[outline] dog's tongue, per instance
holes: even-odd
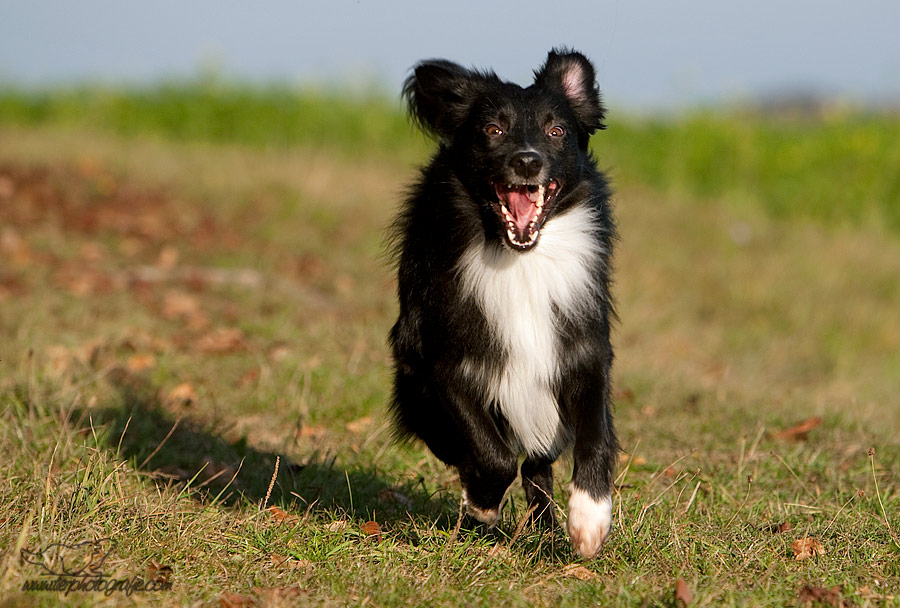
[[[528,186],[521,186],[521,187],[510,189],[503,187],[498,188],[498,197],[505,201],[507,207],[511,214],[520,233],[524,235],[529,223],[537,216],[538,210],[535,204],[536,203],[537,193],[529,193]]]

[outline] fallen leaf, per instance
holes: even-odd
[[[346,423],[346,429],[353,433],[360,433],[370,426],[373,420],[371,416],[366,416]]]
[[[775,527],[775,532],[778,533],[782,533],[792,530],[792,525],[788,522],[786,521]]]
[[[795,557],[795,560],[802,560],[825,554],[825,550],[822,544],[816,539],[809,537],[805,537],[794,541],[791,547]]]
[[[0,200],[11,199],[15,193],[16,185],[12,178],[5,175],[0,175]]]
[[[150,354],[136,354],[129,357],[129,358],[126,364],[126,369],[132,373],[137,373],[152,368],[156,365],[156,359],[154,355]]]
[[[163,269],[170,269],[174,268],[178,261],[179,257],[179,253],[177,248],[171,245],[167,245],[162,248],[157,259],[156,266]]]
[[[148,577],[151,581],[159,583],[168,583],[173,573],[173,567],[166,565],[162,565],[154,560],[151,560],[147,570]]]
[[[188,382],[184,382],[174,387],[167,395],[166,401],[169,405],[180,406],[187,406],[196,402],[197,398],[196,392],[192,384]]]
[[[163,314],[166,318],[173,319],[181,317],[188,317],[200,313],[201,309],[198,299],[193,295],[177,290],[167,290],[163,296]]]
[[[341,531],[347,527],[348,523],[346,520],[336,520],[325,526],[328,531],[335,532]]]
[[[223,354],[237,351],[244,348],[244,334],[240,329],[234,328],[218,328],[200,337],[196,343],[196,348],[204,353],[213,354]]]
[[[677,476],[677,471],[672,467],[667,467],[664,472],[665,477],[669,478],[673,478]]]
[[[614,399],[618,402],[622,401],[628,403],[633,403],[635,399],[634,393],[631,389],[627,388],[620,388],[615,390],[614,391]]]
[[[311,565],[311,561],[298,559],[292,556],[273,553],[270,557],[272,563],[276,568],[283,569],[299,569],[308,567]]]
[[[675,603],[685,606],[690,605],[693,599],[692,592],[683,578],[680,577],[676,579],[675,588]]]
[[[806,420],[791,427],[773,434],[774,439],[801,441],[806,440],[810,431],[821,425],[822,421],[821,417],[814,417]]]
[[[98,262],[104,259],[105,256],[103,247],[99,243],[93,242],[89,242],[81,245],[79,249],[79,254],[82,259],[88,262]]]
[[[278,363],[285,360],[293,353],[290,347],[284,344],[277,344],[268,350],[268,357],[270,361]]]
[[[257,605],[256,600],[250,596],[228,592],[223,592],[220,597],[220,606],[223,608],[248,608]]]
[[[178,290],[169,290],[164,293],[162,312],[163,316],[172,320],[180,320],[186,323],[189,329],[196,330],[201,330],[205,329],[209,326],[210,322],[203,310],[199,301],[195,296]]]
[[[580,564],[571,564],[565,567],[562,571],[563,576],[572,577],[582,581],[587,581],[595,578],[596,574]]]
[[[310,438],[314,440],[318,440],[324,437],[327,433],[326,427],[319,425],[302,425],[300,429],[295,432],[296,439],[301,439]]]
[[[29,263],[32,257],[30,249],[27,242],[12,228],[6,227],[0,234],[0,253],[2,253],[4,258],[18,265],[25,265]]]
[[[268,507],[267,510],[272,518],[278,523],[290,523],[296,521],[298,517],[289,513],[278,507],[273,505]]]
[[[361,526],[361,531],[371,540],[373,540],[377,543],[382,541],[382,531],[380,525],[375,521],[369,521]]]
[[[842,595],[840,586],[834,586],[830,588],[823,588],[807,584],[798,591],[798,604],[810,606],[814,604],[829,606],[833,608],[849,608],[852,604],[844,599]]]
[[[256,383],[260,376],[260,370],[257,368],[253,368],[244,373],[238,380],[236,384],[240,388],[249,387]]]

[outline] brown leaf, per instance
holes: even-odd
[[[166,400],[167,404],[177,406],[187,406],[196,402],[197,398],[196,392],[192,384],[188,382],[184,382],[174,387],[168,394]]]
[[[170,269],[174,268],[178,261],[179,257],[178,249],[172,245],[166,245],[161,250],[157,259],[156,266],[163,269]]]
[[[580,564],[570,564],[562,570],[562,575],[569,577],[573,577],[579,580],[584,581],[593,580],[596,576],[596,574]]]
[[[132,373],[137,373],[152,368],[156,365],[156,359],[154,355],[150,354],[136,354],[129,357],[129,358],[126,364],[126,369]]]
[[[296,439],[301,439],[310,438],[314,440],[322,439],[327,433],[327,429],[323,426],[319,425],[309,426],[311,425],[302,425],[300,429],[295,432]]]
[[[291,523],[298,520],[298,516],[289,513],[278,507],[273,505],[268,507],[266,510],[270,513],[271,517],[278,523]]]
[[[366,416],[346,423],[346,429],[352,433],[359,433],[363,432],[366,428],[372,424],[373,420],[371,416]]]
[[[223,592],[220,597],[220,606],[223,608],[248,608],[257,605],[256,600],[250,596],[228,592]]]
[[[685,606],[690,605],[693,599],[692,592],[682,577],[678,577],[675,584],[675,603]]]
[[[806,440],[810,431],[821,425],[822,421],[821,417],[812,417],[791,427],[773,434],[774,439],[801,441]]]
[[[373,540],[377,543],[382,540],[382,531],[380,525],[375,521],[369,521],[361,526],[361,530],[369,539]]]
[[[173,567],[166,565],[162,565],[152,559],[147,569],[148,578],[152,581],[159,583],[168,583],[173,573]]]
[[[822,544],[816,539],[809,537],[805,537],[794,541],[791,547],[795,557],[795,560],[802,560],[825,554],[825,550]]]
[[[267,354],[270,361],[277,363],[283,361],[292,355],[292,351],[290,347],[285,344],[276,344],[270,348]]]
[[[218,328],[202,336],[197,340],[196,345],[197,349],[205,353],[212,354],[224,354],[238,351],[244,348],[244,334],[239,328]]]
[[[634,393],[631,389],[627,388],[619,388],[614,391],[614,397],[615,401],[620,402],[633,403],[635,399]]]
[[[633,465],[645,465],[647,462],[646,458],[625,452],[619,452],[619,463],[622,465],[627,465],[629,462]]]
[[[260,372],[259,368],[252,368],[246,372],[241,376],[237,382],[237,387],[243,388],[251,386],[258,380],[260,376]]]
[[[16,185],[12,178],[5,175],[0,175],[0,200],[4,200],[11,199],[15,193]]]
[[[163,307],[162,311],[164,316],[169,319],[184,318],[200,313],[201,309],[199,301],[195,296],[178,290],[167,290],[163,297]]]
[[[287,556],[275,553],[272,553],[270,557],[273,566],[280,569],[299,569],[309,567],[312,563],[310,561],[297,559],[292,556]]]
[[[774,528],[776,533],[783,533],[791,530],[792,526],[789,522],[785,521]]]
[[[12,228],[6,227],[0,234],[0,252],[5,259],[17,265],[25,265],[30,262],[32,257],[30,249],[27,242]]]
[[[828,589],[807,584],[798,591],[798,604],[810,606],[814,604],[829,606],[833,608],[849,608],[853,604],[843,598],[840,586],[834,586]]]

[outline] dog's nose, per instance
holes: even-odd
[[[509,163],[515,174],[525,179],[529,179],[537,175],[541,171],[543,164],[542,156],[534,151],[519,152],[512,156]]]

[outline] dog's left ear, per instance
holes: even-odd
[[[589,134],[599,129],[605,129],[603,122],[605,111],[596,81],[594,67],[588,59],[580,53],[564,49],[554,49],[548,55],[547,61],[535,74],[535,85],[560,91],[567,99],[576,116]]]

